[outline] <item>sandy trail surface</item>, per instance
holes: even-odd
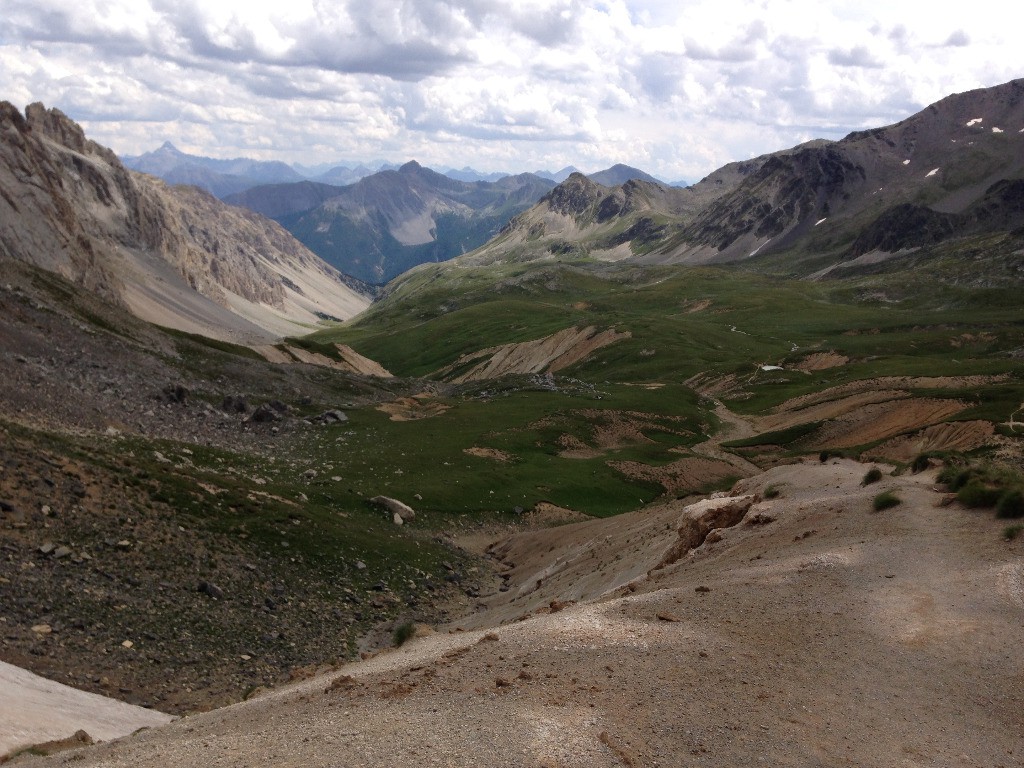
[[[1024,657],[1019,649],[1024,612],[1024,545],[1002,539],[999,520],[952,505],[940,508],[932,474],[890,477],[865,488],[860,484],[867,467],[850,460],[777,467],[740,482],[736,492],[757,493],[772,484],[782,495],[753,505],[740,524],[711,532],[702,545],[660,569],[657,556],[677,543],[682,501],[645,509],[614,519],[526,534],[499,545],[508,576],[504,591],[483,600],[463,631],[440,632],[328,675],[271,692],[263,697],[40,763],[88,766],[548,766],[999,766],[1024,765]],[[871,498],[883,489],[897,492],[903,503],[883,513],[872,512]],[[582,580],[576,604],[565,604],[566,588]]]

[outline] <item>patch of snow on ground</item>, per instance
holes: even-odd
[[[815,226],[817,226],[826,221],[827,219],[827,217],[821,219],[816,222]]]
[[[966,127],[972,127],[977,124],[983,122],[983,118],[976,118],[972,119],[966,123]]]
[[[763,371],[773,371],[784,370],[783,367],[775,365],[761,365],[760,368]]]
[[[749,255],[751,258],[755,255],[766,245],[772,240],[770,238],[767,240],[752,251]]]
[[[910,164],[910,160],[909,159],[905,159],[903,162],[903,166],[904,164],[905,166]]]
[[[927,173],[925,178],[933,176],[939,172],[940,168],[936,168]]]
[[[1003,129],[994,126],[992,129],[993,134],[994,133],[1004,133]]]

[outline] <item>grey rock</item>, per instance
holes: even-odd
[[[370,503],[382,507],[393,515],[401,518],[402,522],[406,522],[415,519],[416,514],[414,510],[404,503],[394,498],[379,495],[369,499]]]
[[[224,592],[221,588],[214,584],[204,580],[199,582],[197,589],[197,591],[210,597],[219,600],[224,598]]]

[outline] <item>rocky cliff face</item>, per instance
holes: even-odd
[[[239,340],[259,340],[300,331],[325,316],[347,319],[370,303],[355,280],[348,280],[298,243],[273,221],[223,204],[196,188],[174,187],[124,168],[113,152],[87,139],[79,126],[57,110],[33,103],[23,116],[10,103],[0,104],[0,255],[25,261],[62,275],[151,321],[208,335]]]

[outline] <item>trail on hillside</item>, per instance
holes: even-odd
[[[691,450],[700,455],[726,462],[742,471],[744,475],[757,474],[763,470],[744,458],[722,448],[724,442],[742,439],[753,436],[756,432],[750,420],[733,412],[718,399],[704,395],[715,403],[714,413],[722,426],[716,433],[701,443],[692,446]]]

